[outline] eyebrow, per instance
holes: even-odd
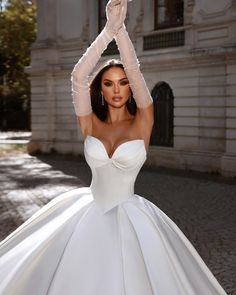
[[[125,77],[125,78],[120,79],[119,81],[127,80],[129,79]],[[106,81],[113,82],[113,81],[105,78],[104,81]]]

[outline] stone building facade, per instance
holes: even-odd
[[[153,165],[218,173],[228,176],[236,176],[236,0],[195,0],[175,1],[133,0],[129,5],[129,11],[126,24],[141,64],[141,69],[154,99],[156,122],[148,155],[147,163]],[[92,0],[39,0],[38,4],[38,28],[37,39],[32,48],[32,62],[28,70],[31,76],[32,102],[32,139],[29,145],[29,150],[47,152],[54,150],[63,153],[83,154],[83,140],[77,123],[72,104],[70,74],[75,64],[98,34],[99,27],[104,21],[103,7],[106,1]],[[120,58],[112,47],[101,57],[101,62],[108,58]]]

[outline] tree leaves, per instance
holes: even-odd
[[[28,75],[24,70],[30,63],[30,48],[36,37],[36,8],[35,1],[16,0],[0,1],[1,8],[0,15],[0,130],[17,130],[24,129],[28,130],[30,127],[30,85]]]
[[[19,94],[20,97],[25,94],[29,95],[29,86],[28,77],[24,70],[25,67],[30,64],[30,48],[35,39],[36,33],[36,6],[32,1],[16,0],[9,0],[5,7],[0,13],[0,96],[8,94],[12,94],[14,95]]]

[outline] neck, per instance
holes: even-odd
[[[131,119],[132,116],[130,114],[126,106],[125,106],[121,108],[114,108],[109,106],[106,121],[108,124],[119,123],[117,122],[125,121]]]

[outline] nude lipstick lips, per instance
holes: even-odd
[[[122,100],[122,97],[120,96],[113,96],[112,99],[113,101],[118,102]]]

